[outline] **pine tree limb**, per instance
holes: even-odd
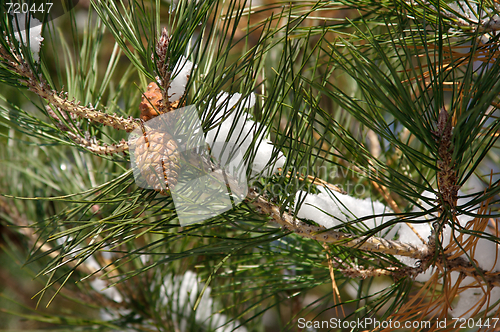
[[[287,212],[281,213],[279,207],[275,205],[260,195],[254,190],[250,189],[248,195],[249,202],[255,206],[257,211],[260,213],[269,215],[272,219],[283,227],[303,237],[308,238],[322,242],[329,243],[371,252],[376,252],[386,254],[406,256],[418,259],[422,259],[428,256],[432,250],[425,244],[418,246],[397,241],[384,239],[383,238],[366,236],[355,237],[355,235],[331,230],[327,230],[323,227],[313,226],[299,220]]]
[[[112,127],[117,130],[124,130],[127,132],[131,132],[140,126],[139,122],[131,117],[126,119],[115,114],[107,114],[97,110],[91,105],[87,107],[81,105],[76,100],[71,101],[67,99],[67,93],[58,93],[50,88],[42,77],[38,78],[26,64],[23,64],[24,60],[17,58],[13,58],[4,48],[0,48],[0,54],[7,62],[11,70],[24,78],[20,81],[28,87],[28,89],[47,101],[55,107],[71,113],[81,118],[87,119],[97,123]]]
[[[83,147],[94,153],[104,155],[108,155],[124,153],[129,150],[128,142],[122,139],[119,144],[115,144],[109,145],[105,143],[101,144],[95,143],[88,139],[79,136],[71,132],[66,133],[74,142]]]

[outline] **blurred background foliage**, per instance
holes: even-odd
[[[251,185],[261,189],[282,209],[301,203],[295,196],[296,190],[312,186],[311,179],[319,178],[341,187],[350,196],[394,203],[398,211],[384,213],[390,223],[368,230],[358,218],[336,228],[356,235],[382,234],[399,221],[416,219],[440,210],[440,203],[422,194],[425,190],[436,193],[439,150],[434,133],[441,108],[453,111],[454,159],[459,185],[474,198],[457,207],[462,214],[474,214],[473,206],[491,196],[489,217],[498,217],[498,100],[500,71],[496,30],[488,25],[498,13],[497,2],[449,1],[298,1],[292,2],[250,1],[79,1],[75,9],[44,26],[40,66],[29,59],[54,90],[68,92],[68,97],[106,112],[138,118],[141,95],[157,74],[153,51],[161,29],[166,26],[171,38],[168,50],[172,68],[182,54],[196,63],[182,103],[197,105],[206,131],[219,123],[209,105],[221,91],[258,94],[257,105],[249,111],[251,118],[260,122],[255,131],[270,129],[270,138],[287,159],[281,171],[271,177],[259,176]],[[297,317],[324,321],[334,317],[350,320],[374,315],[380,320],[386,319],[423,286],[409,278],[351,278],[337,271],[335,280],[343,305],[334,296],[327,255],[368,267],[403,266],[393,256],[337,246],[328,246],[282,231],[246,203],[207,222],[183,227],[177,223],[172,199],[135,186],[127,155],[98,156],[72,142],[47,114],[44,102],[34,93],[16,86],[15,79],[0,81],[0,230],[0,329],[15,330],[50,329],[168,331],[209,331],[226,322],[225,330],[258,331],[297,330]],[[127,138],[127,133],[79,119],[70,119],[84,134],[110,144]],[[430,205],[424,212],[411,210],[423,201]],[[202,287],[212,300],[201,300]]]

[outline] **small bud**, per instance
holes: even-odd
[[[162,32],[156,46],[156,52],[159,58],[160,62],[160,64],[164,64],[166,57],[167,50],[170,39],[166,28],[163,28]]]

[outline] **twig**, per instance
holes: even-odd
[[[80,105],[80,102],[67,100],[67,93],[60,92],[59,94],[54,90],[50,89],[47,83],[41,77],[39,78],[33,73],[30,67],[24,64],[24,60],[11,57],[16,55],[9,54],[4,48],[0,47],[0,54],[6,61],[12,71],[24,78],[19,81],[27,85],[28,89],[47,101],[55,107],[76,115],[81,118],[88,119],[97,123],[112,127],[117,130],[124,130],[130,132],[139,127],[138,121],[131,117],[127,118],[119,117],[115,114],[108,114],[98,111],[91,105],[87,107]]]
[[[483,280],[491,286],[500,286],[500,272],[491,272],[485,271],[479,267],[475,266],[469,261],[463,257],[458,257],[450,260],[446,257],[450,255],[445,255],[446,269],[447,267],[448,272],[455,271],[459,272],[467,276],[473,277],[479,280]]]
[[[62,130],[66,132],[67,136],[71,139],[77,144],[95,153],[105,155],[110,155],[115,154],[124,153],[129,150],[128,142],[122,139],[119,144],[115,144],[109,145],[104,143],[100,146],[97,142],[93,142],[90,138],[83,137],[74,133],[66,126],[52,109],[47,105],[46,107],[48,114],[58,122],[56,125]],[[76,132],[78,132],[77,128],[71,124],[71,128]],[[66,119],[65,114],[61,112],[62,116]]]
[[[303,237],[313,239],[321,242],[330,243],[347,247],[355,248],[360,250],[379,253],[412,257],[416,259],[422,259],[428,256],[430,253],[429,247],[425,244],[418,246],[372,236],[361,236],[357,237],[352,234],[347,234],[339,231],[327,230],[323,227],[313,226],[299,220],[287,212],[281,213],[278,207],[257,193],[254,189],[250,189],[247,197],[250,203],[254,205],[259,213],[266,214],[270,216],[273,220],[285,228]]]
[[[384,268],[376,268],[372,267],[366,268],[363,266],[351,266],[344,268],[339,265],[337,259],[332,262],[335,262],[339,271],[349,278],[360,278],[365,279],[369,277],[390,276],[398,278],[409,276],[410,277],[414,277],[424,271],[421,265],[416,267],[407,266],[403,267],[395,267],[391,266]]]
[[[129,150],[129,146],[127,142],[123,139],[122,139],[119,144],[114,144],[108,145],[104,143],[100,145],[77,135],[72,132],[67,132],[67,135],[76,143],[92,152],[103,155],[110,155],[115,154],[124,153]]]

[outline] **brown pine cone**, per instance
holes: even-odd
[[[169,105],[169,109],[163,110],[165,106],[163,104],[161,89],[157,85],[155,82],[151,82],[148,86],[148,90],[142,95],[142,99],[139,108],[141,114],[140,116],[143,121],[147,121],[157,116],[162,113],[169,112],[179,107],[179,101],[174,102]]]
[[[173,189],[177,183],[178,177],[180,170],[180,155],[177,144],[170,134],[153,130],[150,130],[136,140],[135,159],[137,165],[148,185],[163,193],[165,193],[159,188],[164,188]]]
[[[161,91],[157,84],[152,82],[148,85],[148,89],[142,96],[142,100],[139,107],[141,113],[140,117],[145,122],[159,115],[159,111],[161,108],[161,104],[162,96]]]

